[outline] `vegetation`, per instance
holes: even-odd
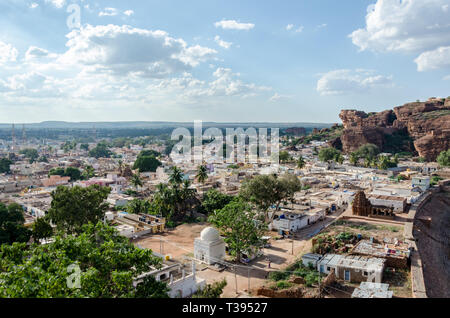
[[[101,223],[84,225],[78,236],[60,234],[55,237],[53,243],[42,245],[33,245],[28,248],[24,243],[10,245],[3,245],[0,250],[0,297],[15,298],[134,298],[167,297],[167,289],[164,283],[158,282],[151,278],[145,279],[135,288],[133,284],[135,278],[160,266],[161,260],[152,255],[152,251],[145,249],[139,249],[130,243],[128,239],[119,235],[116,230]]]
[[[203,184],[207,181],[208,177],[207,169],[206,166],[202,165],[200,166],[199,166],[197,170],[197,174],[196,177],[199,182]]]
[[[329,148],[325,148],[321,149],[318,155],[320,160],[323,162],[325,162],[329,163],[333,161],[337,162],[341,162],[342,160],[342,155],[340,151],[334,148],[330,147]]]
[[[287,151],[283,151],[279,152],[279,159],[281,163],[286,163],[292,160],[292,158]]]
[[[304,157],[300,155],[300,156],[297,161],[297,168],[302,169],[306,166],[306,162],[304,158],[302,158]]]
[[[449,149],[446,151],[441,152],[437,158],[437,162],[438,162],[440,166],[445,167],[450,167],[450,149]]]
[[[11,166],[13,162],[10,160],[6,158],[0,158],[0,173],[10,173],[10,164]]]
[[[33,239],[37,242],[41,240],[51,238],[53,235],[53,229],[47,217],[41,217],[36,220],[33,225],[32,235]]]
[[[192,296],[192,298],[212,298],[210,299],[220,298],[223,292],[223,289],[226,287],[227,283],[226,279],[221,280],[223,281],[214,282],[213,284],[207,284],[203,290],[199,291]]]
[[[15,242],[21,242],[25,243],[29,241],[31,233],[24,225],[25,221],[23,213],[23,210],[20,205],[14,203],[7,206],[0,202],[0,244],[12,244]]]
[[[223,208],[233,200],[233,196],[221,193],[221,192],[215,189],[211,189],[204,194],[202,202],[202,206],[205,212],[208,214],[212,213]]]
[[[96,145],[97,146],[89,151],[89,156],[97,159],[102,158],[109,158],[111,157],[113,153],[109,150],[108,145],[104,142],[100,142]]]
[[[249,180],[246,180],[242,186],[240,192],[241,196],[248,201],[256,205],[259,210],[265,213],[265,220],[269,223],[268,211],[271,206],[275,206],[275,208],[278,212],[281,202],[286,201],[293,200],[294,194],[301,190],[301,183],[297,177],[293,175],[287,174],[281,177],[278,177],[274,175],[261,175]]]
[[[24,155],[25,157],[29,159],[30,163],[32,163],[36,161],[39,157],[39,154],[37,150],[32,148],[27,148],[29,149],[24,149],[19,152],[19,153]]]
[[[82,174],[80,170],[76,168],[72,167],[67,167],[66,169],[62,168],[58,167],[60,168],[55,168],[51,169],[48,175],[49,177],[53,175],[58,175],[62,177],[70,177],[70,181],[73,182],[82,179]]]
[[[229,249],[229,253],[234,257],[236,261],[240,261],[242,254],[251,255],[256,250],[262,247],[264,243],[262,239],[264,233],[267,229],[263,219],[258,214],[253,211],[251,206],[241,198],[236,198],[222,209],[215,212],[207,219],[220,230]]]
[[[52,223],[55,224],[57,229],[66,232],[70,234],[75,233],[79,233],[84,225],[90,222],[95,224],[104,219],[104,215],[108,208],[108,203],[103,202],[107,199],[111,188],[94,185],[87,188],[82,188],[78,186],[71,188],[60,186],[52,193],[52,200],[48,215]]]
[[[131,213],[132,214],[148,214],[148,213],[150,209],[150,202],[146,200],[134,199],[127,204],[126,208],[127,212]]]
[[[162,164],[158,159],[156,159],[155,153],[158,153],[151,150],[145,150],[140,153],[137,158],[134,164],[133,169],[137,169],[141,172],[155,172],[159,166],[163,165]]]

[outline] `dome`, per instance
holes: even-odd
[[[200,236],[203,241],[215,241],[221,238],[220,237],[218,230],[212,227],[208,227],[201,231],[201,233]]]

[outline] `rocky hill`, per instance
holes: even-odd
[[[407,151],[414,152],[430,161],[435,160],[439,153],[450,148],[450,97],[446,99],[441,99],[431,98],[425,102],[415,102],[396,107],[392,110],[388,110],[377,113],[366,113],[362,111],[352,110],[341,110],[340,117],[344,125],[344,129],[340,138],[344,152],[348,153],[354,151],[364,144],[369,143],[375,144],[384,151],[391,152]]]

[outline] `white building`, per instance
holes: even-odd
[[[407,199],[403,197],[392,196],[382,195],[372,195],[368,197],[368,198],[371,204],[375,206],[381,206],[386,207],[393,208],[395,212],[403,213],[405,211]]]
[[[211,227],[207,227],[201,232],[200,237],[195,239],[194,244],[194,255],[195,259],[206,262],[207,264],[211,265],[225,258],[225,241],[221,238],[217,229]]]
[[[414,176],[412,179],[412,188],[418,187],[422,189],[423,191],[427,191],[430,187],[430,180],[431,180],[429,176]]]

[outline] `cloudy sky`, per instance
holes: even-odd
[[[450,0],[226,0],[128,0],[0,0],[0,122],[36,122],[50,120],[79,121],[186,121],[201,120],[208,121],[337,122],[341,108],[356,108],[368,111],[377,111],[420,99],[450,96]]]

